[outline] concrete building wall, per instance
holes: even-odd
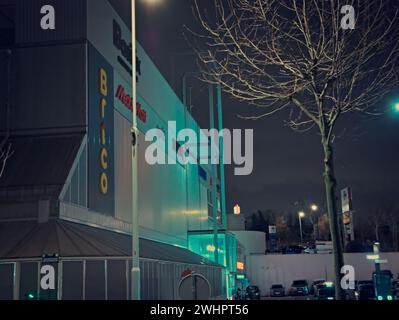
[[[50,0],[45,4],[54,5],[57,15],[57,32],[43,31],[40,27],[40,10],[42,1],[33,0],[27,4],[22,0],[17,0],[16,5],[16,49],[12,57],[13,97],[10,121],[15,151],[13,162],[18,164],[18,170],[11,167],[0,183],[0,219],[19,218],[36,218],[38,214],[38,199],[52,199],[52,215],[66,219],[126,233],[131,231],[131,108],[131,65],[129,49],[132,34],[107,0],[78,0],[64,1]],[[139,139],[139,204],[141,235],[150,239],[187,247],[187,231],[212,230],[213,226],[208,210],[211,165],[206,165],[148,165],[144,157],[146,147],[151,143],[145,141],[144,135],[148,130],[157,128],[165,132],[167,139],[168,121],[176,121],[176,129],[190,128],[204,137],[195,121],[142,47],[138,43],[137,52],[139,71],[137,88],[141,114],[138,115]],[[101,70],[106,71],[107,93],[103,95],[100,89]],[[103,147],[107,152],[107,167],[102,169],[99,156]],[[100,179],[105,170],[108,178],[107,192],[101,189]],[[106,104],[104,117],[99,111],[103,96]],[[176,157],[176,150],[169,151],[165,158]],[[32,144],[30,135],[40,136]],[[21,143],[15,140],[15,135],[21,136]],[[106,128],[103,141],[101,128]],[[197,149],[207,150],[207,146],[202,146]]]
[[[179,164],[161,165],[148,165],[144,156],[147,148],[152,142],[145,141],[145,134],[149,130],[156,128],[164,132],[166,142],[173,142],[168,135],[168,121],[175,121],[177,131],[184,128],[189,128],[200,134],[200,130],[196,122],[187,111],[180,100],[140,45],[137,45],[137,55],[139,62],[138,85],[138,102],[143,113],[138,116],[139,138],[139,193],[140,235],[147,238],[180,246],[187,247],[187,231],[208,230],[212,229],[212,224],[208,218],[208,191],[211,169],[209,165],[201,165],[208,175],[206,181],[199,176],[199,165],[183,165]],[[89,169],[88,182],[89,205],[86,213],[82,207],[78,210],[72,206],[63,204],[61,217],[93,224],[124,232],[131,232],[131,138],[130,134],[132,114],[125,99],[130,99],[132,95],[131,84],[130,63],[127,59],[126,54],[116,47],[115,30],[118,30],[120,39],[129,43],[131,36],[128,28],[106,0],[88,0],[87,33],[89,58],[88,65],[89,101],[94,100],[92,104],[88,103],[88,154],[97,154],[89,147],[98,140],[96,134],[90,134],[90,127],[98,125],[90,120],[97,111],[98,100],[90,94],[98,89],[96,82],[98,77],[96,70],[101,66],[109,64],[108,81],[110,91],[107,98],[108,105],[113,106],[113,133],[110,138],[114,151],[110,168],[114,174],[114,211],[102,212],[101,208],[94,208],[95,201],[90,202],[90,194],[98,191],[98,186],[89,184],[91,177],[97,178],[98,174],[90,174],[90,166],[96,165],[97,155],[93,162],[88,162]],[[168,160],[177,155],[173,148],[162,155]],[[92,67],[91,56],[100,61]],[[123,92],[123,100],[119,92]]]
[[[272,284],[283,284],[287,290],[294,280],[301,279],[305,279],[310,282],[317,279],[334,280],[333,273],[333,256],[330,254],[300,254],[296,255],[253,255],[247,257],[247,275],[252,284],[258,285],[264,294],[268,292]],[[349,253],[345,255],[345,264],[355,267],[355,280],[371,280],[374,264],[366,259],[366,253]],[[399,273],[399,253],[382,253],[381,257],[388,260],[387,264],[382,265],[382,269],[390,269],[395,276]]]
[[[266,234],[264,232],[254,231],[231,231],[236,237],[237,240],[245,247],[245,251],[246,255],[257,254],[264,254],[266,250],[266,237],[265,239]]]

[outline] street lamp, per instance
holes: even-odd
[[[305,212],[304,211],[300,211],[299,210],[298,215],[300,230],[300,234],[301,244],[303,244],[303,240],[302,225],[302,218],[306,217],[305,216]]]
[[[316,204],[312,204],[310,207],[310,209],[314,212],[316,212],[318,210],[318,206]]]
[[[132,117],[132,126],[131,130],[132,140],[132,145],[131,149],[132,157],[132,258],[131,281],[131,296],[132,300],[140,300],[140,295],[141,291],[140,286],[141,276],[140,272],[139,249],[139,230],[138,207],[138,176],[137,178],[138,170],[138,136],[139,132],[137,126],[137,81],[136,77],[137,73],[136,48],[136,0],[131,0],[131,20],[132,24],[131,28],[132,40],[132,96],[133,100]]]
[[[142,3],[143,1],[146,5],[151,6],[155,6],[160,4],[163,0],[141,0]],[[131,0],[133,1],[135,0]]]
[[[138,205],[138,139],[139,131],[137,125],[137,81],[136,77],[137,73],[136,46],[136,0],[131,0],[131,24],[132,46],[132,97],[133,101],[132,112],[132,124],[131,133],[132,143],[131,147],[132,165],[132,258],[131,281],[131,290],[132,300],[140,300],[140,292],[141,294],[140,285],[141,277],[140,272],[139,249],[139,228]],[[154,5],[159,3],[163,0],[144,0],[149,5]]]

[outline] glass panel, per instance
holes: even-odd
[[[14,265],[12,264],[0,264],[0,300],[13,300],[13,289],[14,275],[13,277],[14,271]]]
[[[35,262],[27,262],[21,263],[20,278],[20,300],[39,300],[37,289],[38,285],[38,264]]]
[[[124,261],[108,261],[107,272],[107,276],[108,298],[110,300],[127,300],[126,293],[126,262]]]
[[[192,234],[188,236],[189,242],[189,249],[194,252],[206,258],[211,261],[215,261],[215,253],[216,247],[214,243],[214,235],[210,233],[206,234]],[[227,263],[226,257],[225,240],[225,234],[218,234],[218,263],[224,265]]]
[[[105,270],[104,261],[87,261],[86,264],[85,290],[86,296],[86,300],[105,300]]]
[[[62,300],[83,300],[83,262],[79,261],[63,262],[63,271],[62,294]]]

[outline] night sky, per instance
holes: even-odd
[[[287,116],[283,113],[255,121],[246,121],[239,119],[238,115],[257,115],[257,109],[231,99],[224,95],[224,128],[254,128],[254,170],[251,176],[239,177],[233,176],[233,166],[226,166],[226,181],[227,211],[231,213],[234,204],[238,202],[241,206],[242,212],[250,213],[258,209],[290,210],[296,201],[315,202],[324,206],[324,187],[322,179],[322,153],[320,139],[316,130],[305,133],[294,132],[283,123]],[[399,115],[387,114],[379,117],[365,118],[359,115],[353,115],[343,118],[336,131],[335,150],[335,166],[338,183],[338,190],[346,186],[352,186],[356,214],[378,207],[383,203],[399,205]],[[181,96],[181,77],[186,72],[198,71],[194,57],[183,35],[185,25],[195,28],[197,24],[192,13],[191,0],[162,0],[163,4],[157,7],[145,6],[142,0],[138,0],[137,16],[138,40],[179,96]],[[209,128],[207,86],[190,76],[189,86],[193,86],[193,115],[202,128]],[[126,22],[130,25],[130,0],[110,0]],[[388,108],[389,98],[380,105]]]

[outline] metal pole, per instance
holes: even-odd
[[[223,125],[223,120],[222,97],[222,89],[219,83],[217,86],[218,111],[218,119],[219,141],[219,156],[220,160],[219,164],[220,172],[220,185],[221,203],[222,219],[222,223],[223,229],[227,229],[226,213],[225,192],[225,183],[224,160],[224,148]],[[230,250],[227,233],[226,232],[225,239],[225,251],[227,264],[226,268],[233,267],[229,265],[231,251]],[[227,297],[230,293],[230,272],[226,272],[226,285]]]
[[[217,211],[217,199],[216,195],[217,189],[217,175],[216,166],[213,162],[213,154],[212,150],[213,148],[212,143],[212,139],[210,139],[210,155],[212,175],[212,207],[213,211],[214,229],[213,231],[214,235],[214,242],[215,250],[214,255],[215,259],[215,263],[219,263],[218,254],[219,249],[218,242],[218,234]],[[213,86],[211,83],[209,86],[209,95],[210,125],[210,129],[215,129],[214,114],[214,97]]]
[[[131,12],[132,28],[132,95],[133,99],[132,122],[132,127],[131,131],[132,137],[132,149],[131,147],[132,155],[132,259],[131,280],[132,300],[140,300],[140,273],[139,250],[139,235],[138,202],[138,147],[137,149],[138,141],[138,136],[139,132],[137,126],[137,82],[136,77],[137,73],[136,56],[136,5],[135,0],[131,0],[131,4],[132,14]]]
[[[13,283],[13,300],[20,300],[20,281],[21,269],[20,262],[15,262],[14,266]]]
[[[303,244],[303,240],[302,227],[302,220],[300,215],[298,215],[299,220],[300,232],[300,236],[301,244]]]
[[[219,139],[220,161],[220,181],[221,203],[222,217],[223,229],[226,229],[226,214],[225,191],[225,183],[224,160],[224,145],[223,128],[223,121],[222,98],[222,90],[219,84],[217,88],[218,104],[218,119]]]

